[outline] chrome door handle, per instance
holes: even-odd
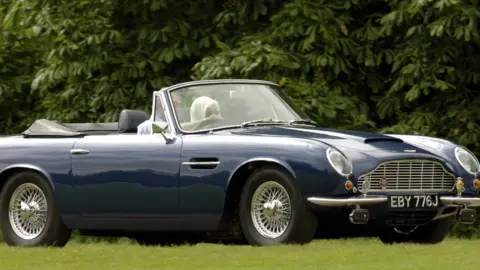
[[[71,149],[70,152],[72,155],[82,155],[89,154],[89,150],[81,149]]]

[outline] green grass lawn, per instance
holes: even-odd
[[[480,269],[480,260],[478,255],[480,251],[480,240],[471,240],[449,239],[440,244],[431,246],[407,244],[389,246],[383,245],[378,239],[358,238],[350,240],[317,240],[308,245],[296,246],[255,247],[247,246],[228,246],[212,244],[201,244],[194,246],[162,247],[143,247],[131,244],[88,244],[70,243],[64,248],[14,248],[4,245],[0,246],[0,269],[45,270],[59,269],[63,270],[78,269],[92,270],[121,269],[240,269],[348,269],[386,269],[426,269],[431,270],[450,269]]]

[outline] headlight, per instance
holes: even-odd
[[[455,156],[460,165],[468,172],[475,175],[476,174],[480,171],[480,164],[477,158],[468,150],[462,147],[456,147],[455,150]]]
[[[342,154],[338,151],[332,148],[328,148],[327,151],[327,158],[330,163],[335,170],[340,174],[344,176],[349,176],[352,172],[352,165],[350,161]]]

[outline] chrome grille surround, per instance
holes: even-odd
[[[444,192],[453,191],[455,186],[455,175],[447,171],[444,166],[440,162],[429,160],[417,160],[408,159],[404,160],[393,160],[382,163],[372,171],[359,177],[357,183],[358,189],[364,193],[363,186],[366,180],[370,183],[367,192],[394,192],[411,191],[434,192]],[[387,178],[387,185],[382,190],[381,182],[382,178]]]

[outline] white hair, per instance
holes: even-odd
[[[192,104],[190,108],[190,117],[192,122],[195,121],[202,120],[206,118],[207,118],[207,110],[210,106],[214,106],[218,108],[218,112],[220,108],[218,102],[206,96],[202,96],[197,98],[192,102]]]

